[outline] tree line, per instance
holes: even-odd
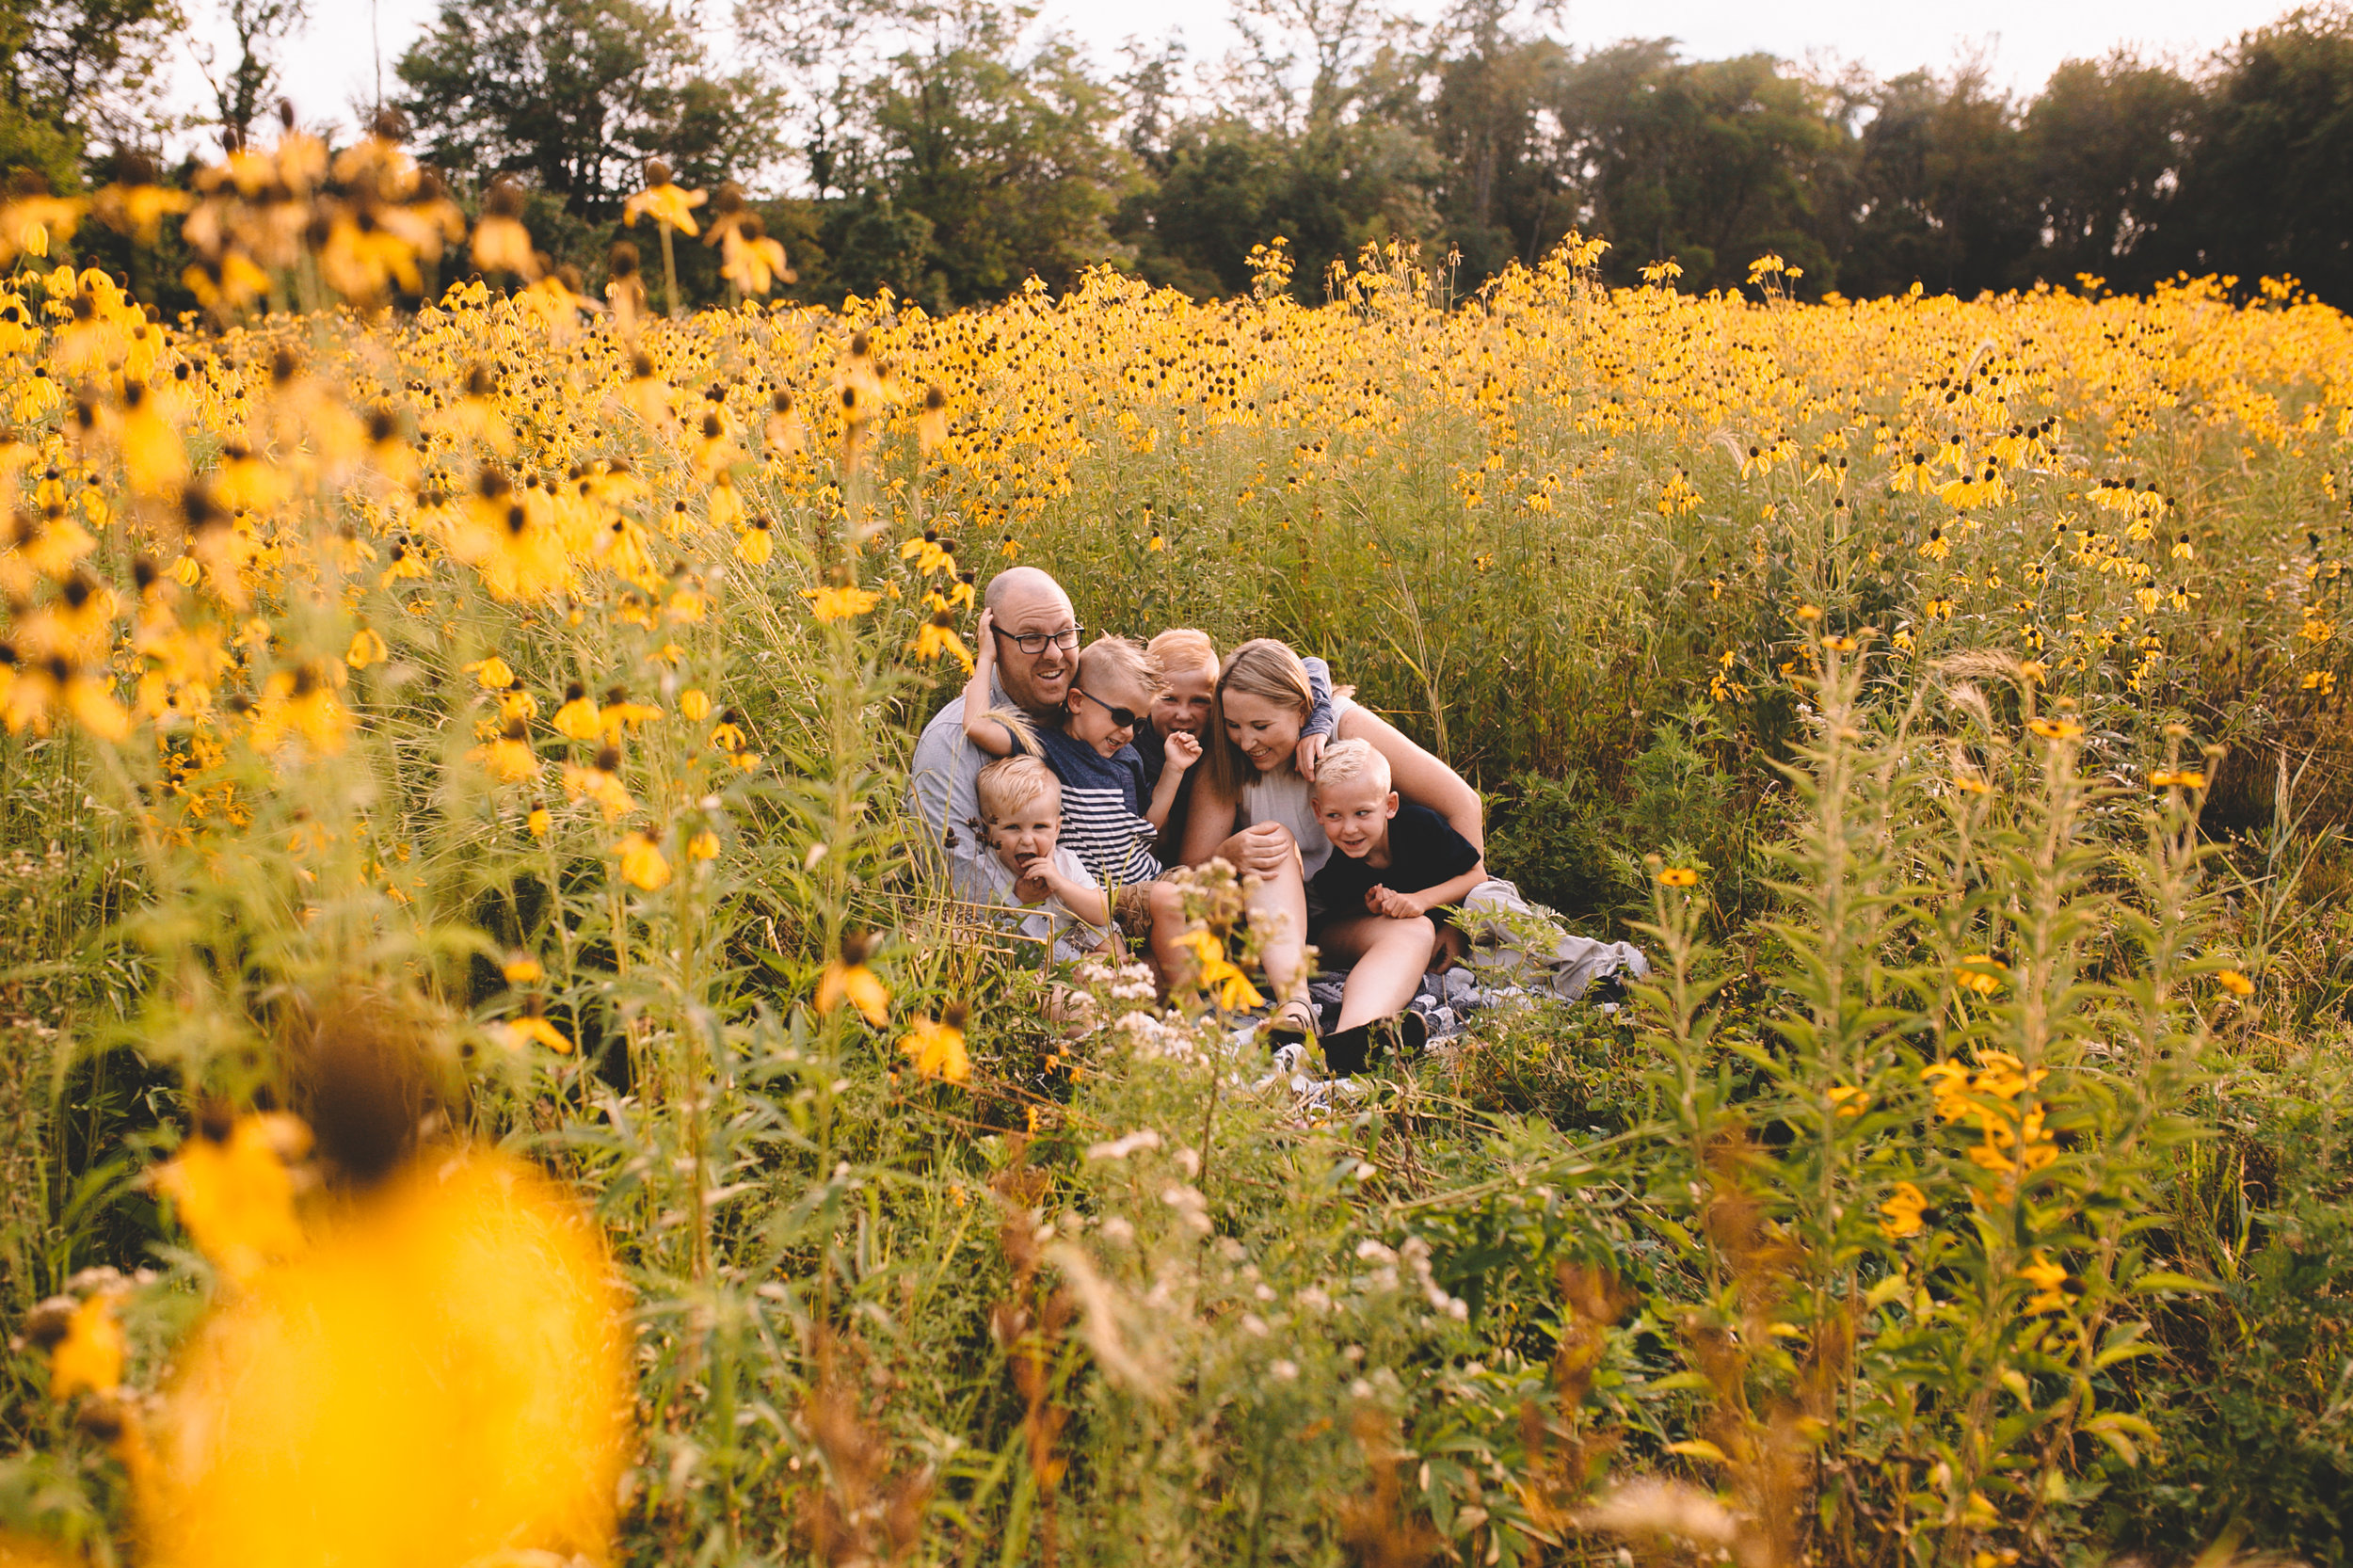
[[[2353,307],[2353,8],[2343,1],[2293,10],[2187,70],[2125,54],[2065,63],[2030,97],[2002,91],[1982,61],[1888,77],[1809,70],[1767,55],[1693,60],[1664,38],[1576,50],[1507,0],[1461,0],[1433,25],[1412,25],[1372,0],[1236,0],[1241,47],[1221,61],[1193,61],[1177,42],[1130,43],[1107,64],[1016,6],[968,0],[737,0],[728,65],[715,61],[692,14],[644,0],[445,0],[375,103],[468,202],[503,176],[520,192],[533,243],[594,286],[610,266],[623,203],[657,157],[686,185],[738,190],[788,251],[806,299],[889,287],[937,311],[1004,296],[1033,275],[1053,285],[1101,263],[1204,296],[1249,288],[1253,245],[1288,238],[1302,296],[1319,297],[1327,264],[1373,241],[1417,241],[1467,289],[1513,262],[1534,263],[1572,230],[1609,238],[1605,277],[1631,282],[1647,264],[1673,260],[1685,288],[1737,287],[1759,254],[1779,254],[1804,296],[2005,290],[2047,283],[2136,291],[2180,273],[2296,277],[2318,297]],[[136,140],[154,44],[182,21],[169,0],[0,0],[0,164],[55,185],[98,177],[104,153]],[[301,0],[220,0],[235,48],[204,62],[225,139],[247,136],[274,93],[272,47],[305,18]],[[723,297],[715,259],[688,251],[680,266],[690,297]]]

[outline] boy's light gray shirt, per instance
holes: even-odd
[[[1008,921],[1029,937],[1051,946],[1055,960],[1073,960],[1085,955],[1100,945],[1107,933],[1070,910],[1058,897],[1049,896],[1039,904],[1022,904],[1016,891],[1016,876],[993,854],[984,851],[954,865],[951,873],[958,894],[968,902],[995,905],[1007,911]],[[1053,858],[1054,868],[1063,877],[1084,884],[1092,880],[1085,867],[1068,846],[1058,846]]]
[[[971,743],[964,731],[966,698],[960,694],[936,714],[922,730],[910,763],[909,793],[912,807],[928,830],[932,842],[953,860],[969,860],[986,854],[972,823],[978,814],[976,785],[978,772],[994,759]],[[993,709],[1014,706],[993,674],[990,691]],[[947,841],[952,828],[955,841]]]

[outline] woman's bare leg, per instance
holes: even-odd
[[[1276,824],[1262,824],[1228,840],[1220,853],[1238,865],[1247,851],[1264,868],[1248,873],[1254,880],[1245,891],[1244,904],[1259,944],[1259,963],[1274,999],[1279,1001],[1305,999],[1308,975],[1304,945],[1306,926],[1305,881],[1297,851],[1287,831]],[[1164,881],[1151,885],[1152,954],[1163,979],[1183,972],[1183,951],[1178,941],[1192,927],[1184,917],[1182,894],[1176,885]],[[1283,852],[1277,856],[1267,853],[1269,836],[1279,839]]]
[[[1245,892],[1245,904],[1258,945],[1258,960],[1272,992],[1277,1001],[1305,999],[1307,992],[1308,969],[1305,952],[1306,922],[1305,885],[1296,855],[1271,875],[1262,876]]]
[[[1390,1016],[1401,1011],[1415,995],[1432,959],[1438,939],[1434,924],[1426,916],[1405,920],[1367,915],[1326,924],[1321,933],[1321,949],[1334,956],[1354,959],[1344,991],[1338,1027],[1343,1030]]]

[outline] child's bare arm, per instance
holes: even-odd
[[[1431,910],[1458,904],[1467,893],[1487,879],[1482,859],[1466,872],[1428,888],[1404,894],[1383,888],[1372,888],[1367,896],[1370,912],[1395,919],[1407,919],[1428,914]]]
[[[1074,915],[1090,925],[1099,928],[1108,927],[1111,922],[1111,908],[1109,895],[1100,886],[1070,877],[1051,869],[1043,869],[1036,872],[1046,883],[1051,894]]]
[[[980,619],[973,672],[964,694],[963,728],[968,741],[987,754],[1000,758],[1013,755],[1016,743],[1002,722],[992,716],[995,653],[992,613],[984,609]]]
[[[1202,756],[1200,744],[1195,737],[1182,732],[1172,732],[1164,742],[1165,764],[1144,814],[1156,829],[1164,829],[1186,773]]]

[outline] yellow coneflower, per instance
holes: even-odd
[[[252,721],[250,739],[257,751],[273,751],[294,735],[299,734],[320,755],[339,755],[346,744],[352,726],[352,715],[337,699],[334,689],[316,667],[307,664],[296,668],[274,670],[267,679]]]
[[[1856,1118],[1864,1114],[1870,1106],[1873,1096],[1865,1090],[1856,1086],[1833,1085],[1827,1092],[1827,1097],[1835,1115],[1841,1118]]]
[[[1887,1240],[1903,1240],[1918,1234],[1924,1229],[1923,1215],[1929,1205],[1926,1195],[1919,1187],[1909,1181],[1897,1181],[1890,1195],[1877,1207],[1882,1218],[1877,1227]]]
[[[937,384],[927,386],[923,398],[922,410],[916,421],[920,453],[929,456],[946,441],[948,431],[946,393]]]
[[[598,712],[598,729],[608,743],[616,743],[646,723],[661,719],[662,713],[658,708],[630,700],[624,687],[616,685],[608,690]]]
[[[2071,720],[2038,717],[2029,721],[2027,727],[2032,733],[2047,741],[2059,742],[2077,738],[2084,734],[2084,726]]]
[[[691,859],[702,861],[713,860],[719,856],[722,848],[720,839],[714,831],[706,828],[696,833],[688,842],[687,852]]]
[[[1663,886],[1680,889],[1688,889],[1696,887],[1700,880],[1699,873],[1695,869],[1688,867],[1666,867],[1657,872],[1657,879]]]
[[[101,1289],[77,1303],[64,1297],[39,1304],[26,1317],[24,1339],[36,1349],[47,1351],[50,1369],[49,1395],[61,1402],[79,1393],[108,1394],[120,1386],[127,1356],[127,1345],[114,1310],[114,1293]]]
[[[127,477],[134,494],[161,497],[172,494],[184,483],[188,467],[181,437],[160,411],[158,398],[138,379],[126,379],[115,439],[122,454]]]
[[[524,721],[519,718],[509,720],[499,739],[472,749],[468,754],[469,760],[482,765],[501,782],[510,784],[527,781],[538,776],[542,764],[530,744],[528,728]]]
[[[728,434],[725,414],[720,407],[714,404],[707,408],[695,436],[689,443],[689,453],[696,476],[707,483],[735,457],[735,447]]]
[[[1980,953],[1965,956],[1954,966],[1954,983],[1958,988],[1981,996],[1991,996],[2007,982],[2010,972],[2006,965],[1989,955]]]
[[[838,585],[819,589],[803,590],[804,596],[811,600],[813,614],[819,621],[829,622],[852,618],[871,612],[879,601],[880,596],[875,592],[849,585]]]
[[[411,1161],[324,1216],[305,1255],[222,1295],[173,1353],[170,1376],[152,1413],[155,1464],[134,1482],[135,1525],[149,1568],[287,1568],[331,1559],[348,1568],[392,1568],[506,1559],[604,1561],[612,1549],[616,1498],[629,1444],[629,1337],[598,1227],[529,1163],[490,1151],[447,1150]]]
[[[503,691],[515,683],[516,675],[500,655],[494,655],[464,664],[463,672],[475,675],[479,686],[486,690]]]
[[[773,554],[772,522],[764,515],[755,515],[750,519],[748,528],[739,536],[735,549],[738,558],[751,566],[764,565]]]
[[[2023,1309],[2029,1313],[2038,1313],[2068,1310],[2071,1302],[2062,1289],[2069,1278],[2067,1269],[2050,1261],[2039,1249],[2029,1261],[2019,1269],[2019,1274],[2036,1288]]]
[[[905,541],[900,549],[901,559],[915,559],[917,569],[927,576],[938,572],[952,572],[956,566],[953,541],[943,540],[936,529],[926,527],[920,536]]]
[[[526,998],[520,1015],[492,1026],[500,1040],[509,1050],[520,1051],[525,1045],[537,1044],[560,1054],[571,1054],[574,1048],[573,1043],[544,1016],[542,999],[535,995]]]
[[[2180,789],[2198,790],[2206,788],[2207,778],[2203,772],[2192,769],[2153,771],[2147,776],[2151,790]]]
[[[540,270],[529,233],[520,221],[524,202],[521,190],[510,175],[495,180],[484,196],[482,215],[471,241],[474,264],[486,274],[513,273],[528,281],[538,278]]]
[[[930,616],[919,630],[917,638],[909,646],[918,657],[929,662],[936,661],[943,653],[952,654],[968,675],[974,666],[973,655],[956,632],[954,615],[943,609]]]
[[[2255,989],[2254,982],[2236,968],[2226,968],[2217,972],[2216,979],[2223,989],[2234,996],[2242,999],[2252,995]]]
[[[574,681],[567,684],[564,700],[552,720],[552,726],[559,733],[570,739],[584,742],[597,739],[600,733],[597,705],[588,700],[584,683]]]
[[[640,890],[654,891],[665,887],[671,879],[673,870],[654,840],[642,832],[632,831],[613,846],[610,853],[618,857],[622,875]]]
[[[96,217],[148,247],[158,243],[163,217],[187,212],[197,200],[192,192],[160,185],[154,162],[142,153],[119,154],[114,180],[96,193],[90,209]]]
[[[866,965],[873,945],[871,934],[852,929],[843,933],[839,952],[822,973],[814,1002],[820,1015],[830,1015],[847,1000],[872,1027],[881,1028],[888,1021],[888,990]]]
[[[543,968],[536,957],[526,952],[519,952],[510,954],[502,966],[502,977],[510,984],[534,984],[543,978]]]
[[[962,1005],[951,1005],[938,1022],[920,1015],[910,1023],[909,1032],[899,1041],[899,1051],[913,1060],[915,1070],[922,1076],[953,1083],[965,1083],[970,1071],[964,1027],[966,1016]]]
[[[771,408],[763,427],[764,440],[772,456],[788,456],[800,449],[803,432],[801,422],[794,414],[792,395],[789,390],[777,389],[771,395]]]
[[[383,637],[374,630],[363,627],[355,632],[344,657],[347,664],[355,670],[364,669],[389,659],[389,648]]]
[[[1244,1011],[1264,1005],[1265,1000],[1245,975],[1226,955],[1223,944],[1214,934],[1205,929],[1186,933],[1178,942],[1195,960],[1195,971],[1192,983],[1220,1008],[1228,1011]]]
[[[716,477],[706,498],[706,511],[709,523],[712,528],[731,530],[739,526],[744,514],[743,504],[731,479],[723,472]]]
[[[309,1152],[310,1131],[298,1119],[280,1113],[250,1113],[237,1117],[216,1107],[205,1110],[173,1159],[151,1172],[152,1185],[173,1202],[176,1216],[200,1249],[232,1279],[248,1280],[271,1259],[291,1256],[301,1249],[302,1237],[294,1213],[295,1184],[290,1165]]]
[[[17,636],[20,652],[30,658],[61,653],[76,660],[99,661],[106,653],[118,607],[116,597],[106,586],[77,568],[59,584],[56,597],[21,620]]]
[[[563,782],[568,799],[588,798],[597,801],[608,824],[635,809],[637,804],[617,776],[621,760],[618,748],[609,745],[600,750],[590,766],[566,765],[563,771]]]
[[[622,217],[623,226],[632,225],[642,216],[650,216],[657,224],[693,238],[701,232],[691,211],[707,203],[708,193],[701,190],[687,191],[675,184],[668,164],[655,159],[647,166],[648,185],[625,200]]]
[[[721,242],[723,262],[720,274],[745,295],[765,296],[777,280],[789,283],[798,280],[781,244],[764,232],[764,227],[756,214],[724,232]]]
[[[123,740],[131,729],[132,714],[116,702],[106,684],[64,655],[56,653],[42,659],[23,661],[12,645],[0,644],[0,719],[11,734],[29,728],[46,734],[55,716],[65,715],[92,736],[111,742]]]
[[[535,516],[543,506],[552,513],[552,503],[542,491],[518,492],[503,471],[493,465],[483,468],[467,504],[464,525],[454,532],[452,551],[478,571],[495,598],[517,600],[543,598],[562,588],[571,578],[570,557],[551,519]]]
[[[379,577],[379,586],[388,589],[399,582],[430,578],[431,570],[428,561],[419,551],[405,541],[396,541],[391,548],[387,568]]]

